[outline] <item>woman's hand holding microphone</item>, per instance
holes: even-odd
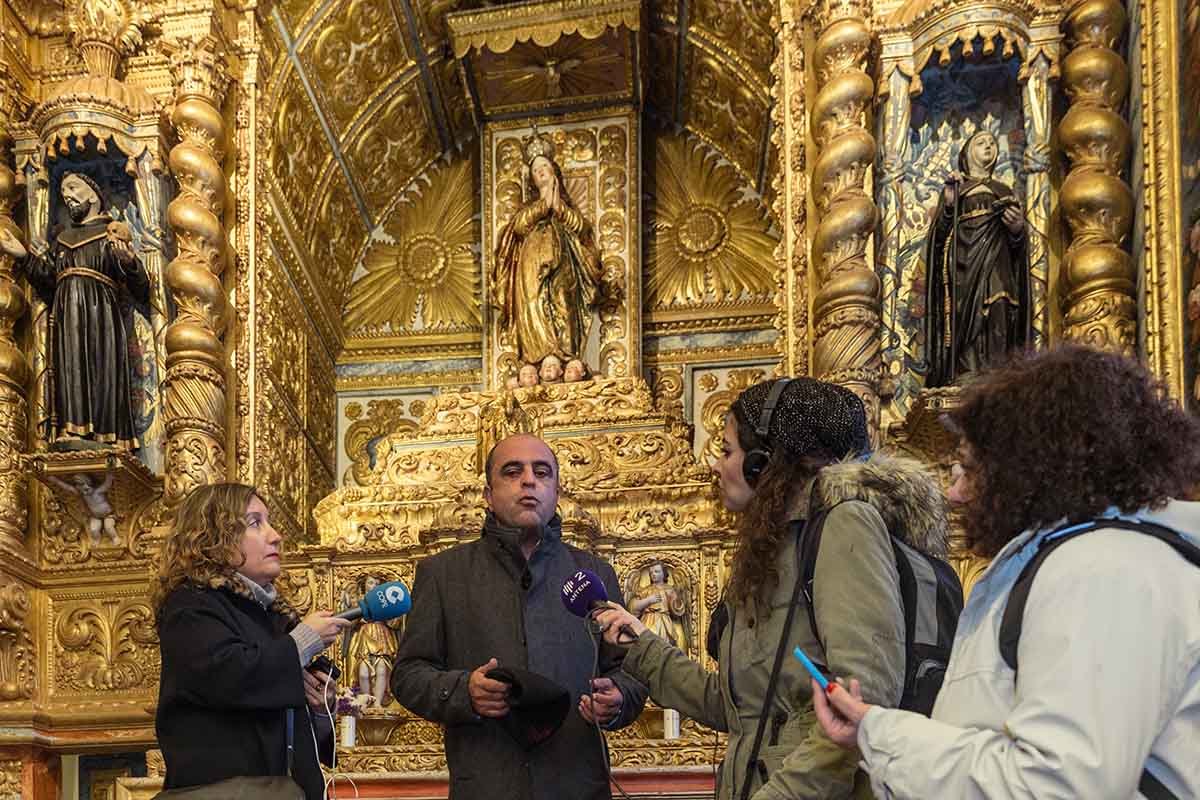
[[[594,612],[593,617],[599,625],[606,642],[615,645],[629,645],[648,628],[635,616],[626,609],[617,603],[608,600],[607,606]],[[629,632],[633,634],[632,639]]]

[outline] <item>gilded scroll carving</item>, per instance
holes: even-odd
[[[774,212],[782,228],[781,240],[775,252],[778,268],[776,304],[780,310],[775,325],[780,331],[784,374],[807,374],[809,370],[808,257],[806,240],[808,187],[805,139],[807,112],[805,96],[806,69],[803,39],[803,21],[791,3],[785,3],[778,37],[779,47],[771,68],[773,78],[772,143],[781,165],[773,178]]]
[[[344,434],[343,447],[351,462],[348,478],[361,486],[372,482],[373,450],[376,441],[389,433],[417,431],[417,422],[410,417],[423,409],[423,401],[417,400],[407,402],[403,398],[371,400],[367,402],[365,416],[361,405],[353,403],[346,407],[346,417],[352,421]]]
[[[90,693],[101,691],[124,691],[149,688],[157,681],[160,659],[152,611],[145,600],[137,598],[75,601],[62,603],[54,629],[54,687],[57,692]]]
[[[29,380],[29,368],[27,360],[15,338],[14,327],[27,310],[25,298],[13,275],[14,258],[0,251],[0,539],[7,548],[19,547],[27,522],[27,485],[20,462],[27,425],[27,403],[25,389]],[[0,229],[21,242],[25,240],[23,233],[10,215],[19,196],[15,172],[9,166],[12,140],[5,127],[7,123],[6,115],[0,110]]]
[[[25,586],[16,582],[6,582],[0,589],[0,701],[24,700],[33,697],[37,661],[34,643],[29,629],[30,596]]]

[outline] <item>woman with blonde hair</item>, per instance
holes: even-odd
[[[162,661],[156,732],[166,765],[163,797],[323,798],[325,784],[318,762],[318,750],[332,755],[332,722],[327,712],[328,675],[304,667],[350,623],[321,610],[302,619],[272,584],[281,573],[281,534],[270,525],[268,509],[253,487],[231,483],[198,487],[180,505],[173,530],[163,546],[151,596],[160,642]],[[204,793],[169,791],[204,786]]]

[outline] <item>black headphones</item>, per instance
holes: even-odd
[[[792,379],[787,377],[776,381],[772,387],[767,397],[754,432],[761,445],[745,453],[742,466],[743,477],[750,486],[754,486],[761,475],[768,465],[772,452],[769,446],[769,427],[775,409],[785,389]]]

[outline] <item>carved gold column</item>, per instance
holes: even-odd
[[[806,103],[805,92],[806,82],[803,20],[795,4],[787,0],[779,3],[780,24],[777,39],[777,54],[773,64],[772,145],[778,149],[780,168],[775,177],[775,212],[783,224],[775,259],[781,265],[779,305],[781,309],[777,324],[781,332],[782,368],[787,375],[808,374],[810,367],[808,339],[809,335],[806,230],[808,183],[805,154],[806,127],[805,118]]]
[[[866,173],[876,157],[876,142],[865,124],[875,85],[864,68],[872,38],[866,20],[867,8],[861,0],[823,0],[817,16],[818,33],[813,55],[818,91],[812,107],[811,128],[819,153],[814,164],[811,187],[819,218],[811,247],[817,282],[813,308],[815,337],[813,371],[817,378],[846,386],[863,399],[873,432],[879,422],[878,382],[881,363],[879,334],[880,312],[880,282],[867,260],[867,246],[876,223],[876,207],[865,187]]]
[[[1135,271],[1132,257],[1121,247],[1132,224],[1133,200],[1131,189],[1120,174],[1130,147],[1130,127],[1118,112],[1129,89],[1129,70],[1122,56],[1115,50],[1127,22],[1126,10],[1118,0],[1080,0],[1069,9],[1065,23],[1069,52],[1062,62],[1062,81],[1071,106],[1059,126],[1059,138],[1071,166],[1060,192],[1061,202],[1072,236],[1063,261],[1064,338],[1132,355],[1136,341]],[[1153,57],[1172,57],[1161,52]]]
[[[27,519],[27,480],[23,472],[21,455],[25,448],[27,425],[27,403],[26,388],[29,377],[29,370],[26,358],[14,338],[14,325],[26,310],[25,295],[13,277],[14,259],[0,251],[0,547],[20,551]],[[23,241],[24,237],[11,215],[19,195],[16,176],[9,163],[12,139],[7,130],[7,114],[0,108],[0,227]]]
[[[226,263],[228,247],[222,222],[227,182],[221,164],[226,142],[226,128],[220,109],[229,78],[226,66],[210,40],[183,43],[172,53],[171,66],[176,88],[176,103],[171,117],[181,140],[170,152],[169,165],[179,184],[179,194],[168,206],[167,219],[176,237],[179,255],[167,265],[166,278],[177,307],[177,317],[166,332],[165,423],[167,438],[165,500],[174,503],[196,486],[223,480],[226,474],[226,382],[222,336],[227,325],[228,307],[220,277]]]

